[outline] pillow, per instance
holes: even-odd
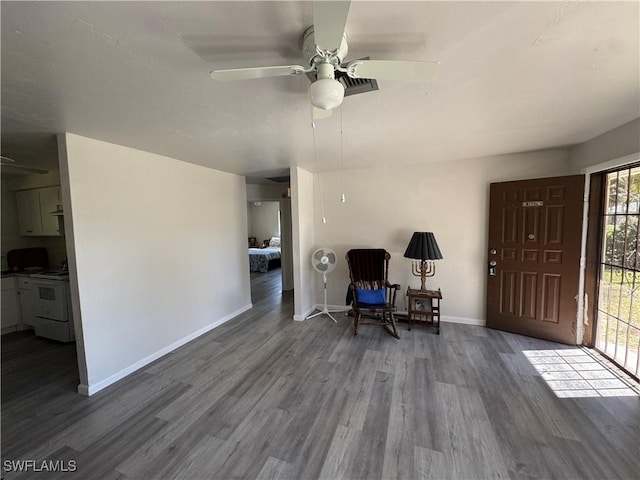
[[[385,289],[370,290],[366,289],[356,288],[356,299],[357,303],[361,304],[370,305],[378,305],[386,303],[385,294]]]
[[[270,239],[269,246],[274,247],[279,247],[281,246],[281,242],[280,237],[273,237]]]

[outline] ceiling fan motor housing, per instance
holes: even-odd
[[[348,51],[348,47],[346,33],[343,33],[342,41],[339,48],[334,52],[330,52],[322,49],[322,46],[317,46],[315,42],[314,27],[312,26],[306,30],[303,36],[303,56],[308,65],[311,66],[320,62],[324,62],[332,64],[335,67],[339,66],[347,55]],[[318,48],[323,54],[318,53]]]

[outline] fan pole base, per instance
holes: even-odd
[[[328,310],[324,309],[316,313],[311,315],[306,318],[307,320],[321,315],[326,315],[332,319],[335,323],[338,323],[336,319],[330,314],[333,313],[337,313],[341,311],[333,310]]]
[[[330,317],[337,324],[337,320],[330,313],[336,313],[342,310],[329,310],[327,303],[327,275],[326,270],[323,274],[323,281],[324,285],[323,292],[323,298],[324,302],[323,305],[323,309],[321,310],[317,307],[318,312],[314,314],[307,317],[306,319],[310,319],[320,315],[326,315]]]

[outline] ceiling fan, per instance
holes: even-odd
[[[335,79],[335,71],[342,72],[352,78],[394,80],[418,83],[427,83],[436,79],[441,62],[433,61],[354,60],[343,66],[342,63],[348,52],[348,48],[345,27],[351,1],[313,1],[313,26],[306,30],[303,37],[303,55],[308,66],[294,65],[258,67],[211,71],[211,78],[220,81],[228,81],[283,76],[294,76],[314,72],[318,77],[309,87],[310,101],[314,108],[314,119],[328,116],[331,110],[341,105],[344,97],[344,85]]]
[[[2,155],[0,157],[0,166],[16,172],[19,171],[26,173],[46,174],[49,171],[44,169],[18,164],[14,159],[6,156]]]

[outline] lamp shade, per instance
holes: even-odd
[[[325,110],[330,110],[335,108],[342,103],[344,95],[344,86],[338,81],[332,78],[321,78],[312,83],[309,88],[310,100],[313,106]]]
[[[442,259],[443,257],[435,238],[434,234],[431,232],[414,232],[407,248],[404,254],[404,257],[420,260],[435,260]]]

